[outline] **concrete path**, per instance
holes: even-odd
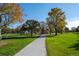
[[[31,43],[20,51],[21,52],[19,52],[14,56],[46,56],[47,54],[46,53],[45,40],[45,35],[42,35],[42,36],[38,38]]]

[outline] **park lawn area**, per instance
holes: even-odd
[[[18,52],[23,48],[37,38],[24,38],[22,39],[12,39],[0,40],[0,56],[10,56],[14,55]]]
[[[58,34],[58,36],[51,37],[47,37],[46,39],[46,43],[47,55],[50,56],[79,56],[79,33],[65,33],[63,34]]]

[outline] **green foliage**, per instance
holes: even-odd
[[[35,20],[27,20],[25,24],[24,25],[25,27],[29,29],[33,29],[37,27],[38,26],[40,26],[39,22]]]
[[[10,25],[8,24],[15,22],[24,20],[22,18],[22,13],[21,9],[19,5],[15,3],[3,3],[1,7],[0,5],[0,20],[1,22],[2,18],[5,18],[6,24],[4,25]]]
[[[34,20],[27,20],[23,26],[25,28],[23,29],[30,30],[31,36],[32,36],[34,29],[37,29],[35,28],[40,27],[40,25],[38,21]]]

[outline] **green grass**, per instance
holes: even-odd
[[[46,44],[47,52],[48,56],[79,56],[79,33],[66,33],[64,34],[60,34],[57,36],[51,37],[47,37],[46,40]]]
[[[33,41],[33,40],[37,38],[26,38],[24,39],[11,39],[1,40],[0,43],[1,43],[0,46],[0,56],[9,56],[14,55],[27,45]]]

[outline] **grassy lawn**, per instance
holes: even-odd
[[[24,39],[13,39],[1,40],[0,43],[0,55],[6,56],[13,55],[14,55],[24,47],[34,40],[36,38],[26,38]]]
[[[79,33],[63,33],[65,34],[60,34],[57,36],[51,37],[47,37],[46,40],[46,44],[47,52],[48,56],[79,56]]]

